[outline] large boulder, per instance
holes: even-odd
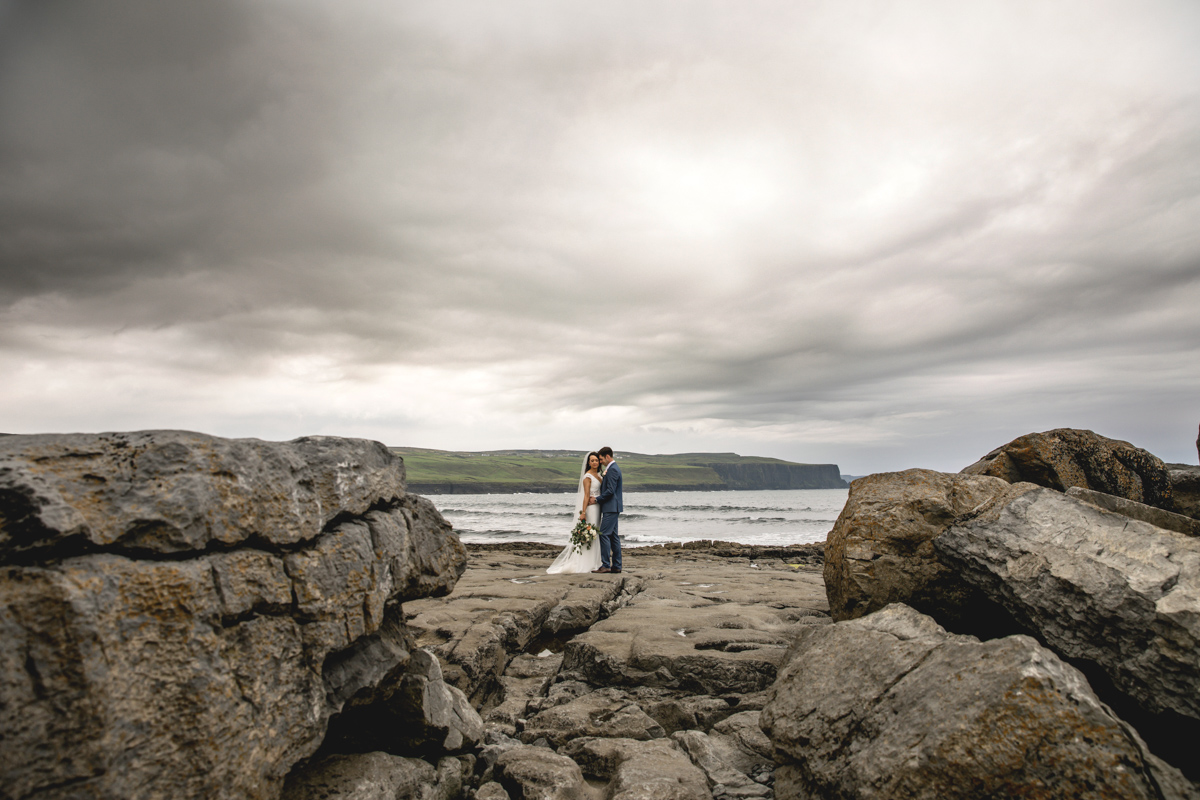
[[[509,749],[497,759],[495,766],[495,779],[513,800],[584,800],[586,784],[579,766],[569,758],[545,748],[525,745]]]
[[[292,764],[312,754],[322,742],[328,720],[349,699],[406,666],[414,645],[404,626],[401,600],[450,592],[465,566],[465,549],[426,499],[405,493],[403,465],[377,442],[318,437],[277,444],[170,431],[127,434],[0,437],[0,676],[0,783],[12,797],[82,796],[275,797]]]
[[[1058,654],[1101,670],[1117,691],[1131,700],[1127,705],[1172,719],[1178,716],[1195,724],[1200,721],[1200,558],[1200,540],[1104,510],[1051,490],[1039,489],[1012,500],[993,519],[976,520],[949,528],[935,543],[940,558],[999,603]],[[1142,731],[1154,743],[1150,729]]]
[[[1173,511],[1171,484],[1164,462],[1152,454],[1125,441],[1109,439],[1087,430],[1056,429],[1047,432],[1026,434],[992,451],[975,463],[961,470],[962,474],[995,476],[1011,483],[1026,482],[1063,492],[1075,485]]]
[[[1173,463],[1168,465],[1168,478],[1171,484],[1174,510],[1193,519],[1200,520],[1200,466]]]
[[[803,631],[762,713],[762,726],[777,748],[776,797],[860,797],[937,799],[1026,796],[1044,798],[1195,798],[1198,794],[1180,773],[1151,754],[1134,731],[1098,700],[1081,674],[1027,636],[1012,636],[985,642],[948,633],[928,617],[898,604],[859,619]]]
[[[955,522],[975,516],[1034,487],[1028,484],[1011,485],[995,477],[947,474],[925,469],[910,469],[902,472],[873,474],[853,481],[846,503],[825,543],[824,580],[832,618],[836,620],[855,619],[894,602],[904,602],[951,625],[968,614],[977,614],[986,604],[971,588],[937,560],[931,542]]]
[[[1102,509],[1130,518],[1146,522],[1157,527],[1195,537],[1200,537],[1200,520],[1184,515],[1112,495],[1080,487],[1071,487],[1065,492],[1068,496]]]
[[[612,800],[711,800],[712,796],[704,772],[692,763],[691,759],[670,740],[662,739],[654,741],[638,742],[623,748],[622,759],[616,768],[608,789],[608,797]]]

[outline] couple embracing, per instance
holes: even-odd
[[[622,475],[610,447],[602,447],[598,451],[589,453],[584,458],[574,506],[578,523],[572,535],[572,540],[546,571],[551,574],[592,572],[601,573],[620,573],[622,569],[621,545],[618,531],[619,515],[623,510]]]

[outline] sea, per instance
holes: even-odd
[[[627,547],[702,540],[713,540],[771,546],[824,542],[847,500],[848,489],[801,490],[627,492],[620,520],[621,543]],[[565,544],[576,519],[572,509],[574,494],[519,494],[427,495],[466,543],[511,542],[519,541]]]

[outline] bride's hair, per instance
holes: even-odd
[[[593,456],[595,456],[599,462],[599,454],[593,451],[588,453],[587,457],[585,458],[585,462],[587,469],[584,471],[587,471],[591,469],[590,461]]]

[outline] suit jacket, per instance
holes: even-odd
[[[622,473],[614,460],[609,466],[603,476],[597,500],[602,513],[619,513],[623,511]]]

